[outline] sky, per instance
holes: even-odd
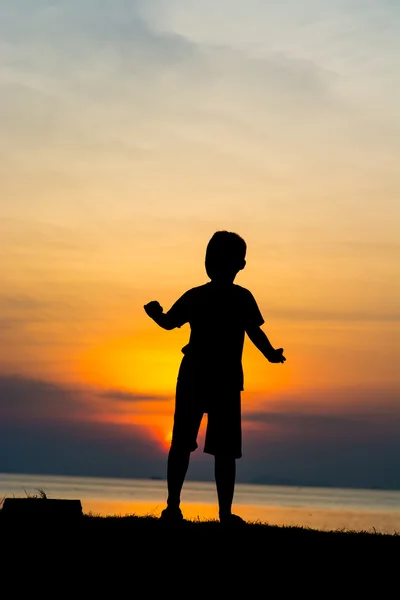
[[[253,292],[265,320],[264,330],[275,347],[284,347],[287,363],[273,366],[246,339],[244,351],[245,387],[242,398],[244,449],[238,465],[238,481],[366,487],[400,488],[400,171],[400,5],[395,0],[286,0],[279,3],[257,0],[113,0],[0,0],[0,472],[43,473],[135,477],[164,476],[172,424],[176,376],[190,327],[165,332],[146,316],[142,305],[157,299],[166,311],[185,290],[208,281],[204,267],[205,246],[215,230],[234,230],[247,241],[247,265],[235,281]],[[193,479],[213,479],[212,458],[202,453],[203,424],[198,452],[194,453],[188,476]]]

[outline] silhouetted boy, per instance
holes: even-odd
[[[241,393],[244,383],[242,365],[242,355],[245,333],[271,363],[284,363],[283,348],[274,349],[261,327],[264,321],[256,302],[250,291],[233,283],[237,273],[245,267],[246,243],[238,234],[226,231],[218,231],[211,238],[207,247],[205,261],[206,272],[211,281],[184,293],[166,314],[156,300],[144,305],[145,312],[162,328],[171,330],[186,323],[190,323],[191,331],[189,343],[182,349],[184,355],[180,367],[177,381],[173,433],[168,459],[167,479],[168,487],[167,508],[162,511],[161,519],[178,521],[183,519],[180,507],[180,496],[189,463],[190,453],[197,448],[197,435],[203,415],[207,412],[208,418],[204,451],[215,456],[215,478],[218,498],[220,522],[224,524],[244,523],[241,518],[231,512],[235,484],[236,468],[235,459],[242,457],[241,438]]]

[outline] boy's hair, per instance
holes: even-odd
[[[207,273],[211,279],[216,276],[228,273],[236,273],[245,267],[245,259],[247,247],[243,238],[234,232],[224,231],[217,231],[211,238],[207,246],[205,264]]]

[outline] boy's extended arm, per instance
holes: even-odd
[[[273,347],[268,338],[264,332],[260,327],[255,327],[245,330],[250,339],[253,343],[261,352],[265,356],[269,362],[276,363],[282,363],[286,361],[286,359],[283,355],[283,348],[276,349]]]
[[[158,325],[164,329],[168,330],[172,330],[177,326],[168,315],[168,313],[164,313],[162,308],[158,301],[152,301],[145,305],[144,304],[144,309],[148,316],[154,320]]]

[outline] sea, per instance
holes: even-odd
[[[239,483],[235,487],[234,512],[249,522],[283,526],[298,526],[327,531],[367,531],[394,534],[400,533],[400,491],[384,490],[346,489],[319,487],[305,487],[243,484]],[[0,504],[4,498],[40,495],[42,491],[50,498],[80,499],[84,514],[106,516],[147,515],[158,516],[165,506],[166,494],[166,481],[154,479],[121,479],[49,475],[0,474]],[[203,521],[218,518],[216,489],[213,482],[186,481],[182,493],[182,511],[186,519]]]

